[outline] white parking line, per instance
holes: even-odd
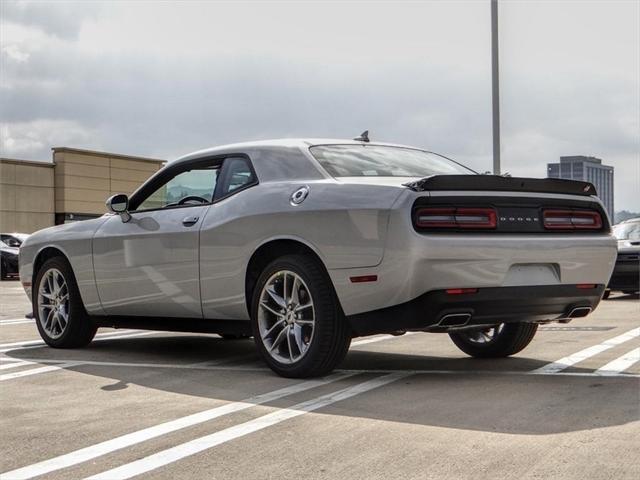
[[[149,331],[139,332],[132,330],[133,333],[111,333],[99,334],[94,338],[93,342],[103,341],[115,339],[120,339],[131,338],[156,334],[162,332],[154,331]],[[43,341],[27,341],[25,342],[17,342],[0,345],[0,353],[5,353],[11,351],[40,348],[47,344]]]
[[[535,370],[531,373],[556,373],[561,371],[611,348],[640,336],[640,326],[616,337],[607,340],[597,345],[590,347],[546,365]]]
[[[244,364],[236,365],[228,365],[226,361],[219,364],[212,362],[204,362],[192,364],[166,363],[125,362],[97,361],[74,359],[23,358],[23,360],[34,363],[59,365],[65,363],[74,362],[79,366],[103,366],[141,368],[176,369],[208,370],[219,371],[268,372],[267,366],[256,366]],[[415,375],[421,374],[430,375],[498,375],[502,376],[533,375],[550,375],[584,377],[601,376],[594,371],[586,372],[550,372],[519,370],[484,370],[458,369],[454,370],[440,369],[377,369],[336,369],[335,372],[355,374],[366,374],[405,373]],[[640,374],[620,373],[612,376],[640,378]]]
[[[305,381],[273,391],[251,397],[241,401],[233,402],[137,431],[56,457],[11,471],[0,474],[0,478],[15,479],[27,479],[79,464],[110,453],[173,432],[262,404],[318,387],[356,375],[355,373],[337,373],[324,378]]]
[[[5,381],[13,379],[45,373],[51,372],[78,365],[80,362],[71,362],[58,365],[54,366],[54,365],[36,368],[0,375],[0,381]]]
[[[110,366],[117,367],[148,368],[175,369],[215,370],[228,370],[249,371],[262,372],[267,370],[267,366],[250,366],[238,365],[228,366],[226,361],[221,361],[219,365],[212,361],[204,362],[193,364],[167,363],[124,362],[102,361],[63,359],[33,358],[25,358],[24,360],[34,363],[51,364],[60,364],[70,362],[78,362],[78,365]]]
[[[32,319],[6,319],[4,320],[0,320],[0,326],[3,325],[8,325],[21,324],[32,323],[35,321]]]
[[[613,360],[594,372],[599,375],[608,376],[614,376],[626,370],[638,362],[640,362],[640,348],[636,348],[620,357]]]
[[[13,359],[8,360],[4,358],[2,358],[0,364],[0,370],[4,370],[13,368],[17,368],[22,366],[31,365],[35,363],[36,362],[27,361],[23,360]]]
[[[368,344],[391,339],[399,338],[403,336],[415,334],[421,332],[407,332],[402,335],[384,335],[365,338],[351,343],[351,347],[358,346]]]
[[[148,472],[227,442],[244,436],[338,402],[375,389],[408,376],[406,373],[401,374],[393,373],[357,384],[353,386],[303,402],[286,409],[282,409],[246,422],[176,446],[127,464],[109,470],[90,477],[85,480],[112,480],[127,479]]]
[[[29,340],[23,341],[0,344],[0,349],[9,347],[18,346],[24,346],[41,345],[45,343],[44,341],[40,340]],[[108,336],[126,334],[135,332],[139,332],[141,330],[124,329],[126,330],[119,330],[111,332],[99,333],[94,336],[97,338],[106,337]]]

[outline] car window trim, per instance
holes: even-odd
[[[149,180],[137,190],[133,193],[132,198],[142,195],[149,188],[157,188],[171,180],[164,180],[169,176],[174,179],[179,173],[174,174],[174,169],[181,171],[187,171],[191,168],[217,161],[221,161],[218,168],[220,171],[218,175],[211,202],[204,203],[196,205],[178,205],[170,207],[163,207],[151,209],[137,210],[130,210],[130,214],[145,212],[163,211],[181,208],[186,208],[204,206],[209,206],[226,199],[240,192],[257,185],[260,183],[256,172],[250,157],[247,153],[229,153],[218,155],[209,156],[192,159],[184,163],[180,162],[174,166],[170,165],[162,174]],[[244,158],[247,162],[255,180],[223,196],[219,196],[219,187],[222,183],[219,181],[225,173],[224,169],[226,158]]]
[[[213,204],[226,199],[236,194],[255,186],[259,184],[259,180],[249,156],[245,154],[235,154],[233,155],[226,155],[221,166],[222,169],[220,175],[221,181],[216,183],[216,190],[213,199]],[[226,160],[231,158],[242,158],[246,160],[254,180],[224,195],[220,195],[219,186],[224,184],[228,175],[228,169],[225,168]]]
[[[140,203],[142,204],[150,195],[163,185],[167,183],[180,174],[201,166],[205,166],[211,163],[210,167],[215,165],[213,161],[222,159],[221,164],[215,168],[219,170],[218,177],[223,172],[221,171],[224,161],[224,157],[216,156],[218,157],[209,157],[178,164],[167,169],[163,174],[149,180],[148,184],[143,184],[140,190],[135,192],[132,198],[134,198],[145,193],[147,189],[153,189]],[[218,182],[216,179],[216,184],[212,193],[212,201],[195,205],[177,205],[170,207],[162,207],[150,209],[142,209],[130,210],[130,214],[141,212],[147,212],[189,207],[212,205],[214,196],[218,187]]]

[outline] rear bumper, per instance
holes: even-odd
[[[347,316],[353,329],[357,335],[366,335],[392,332],[400,330],[418,330],[445,331],[455,326],[468,326],[518,322],[544,322],[568,317],[574,309],[586,308],[593,310],[600,302],[605,286],[601,284],[591,288],[580,288],[574,285],[552,285],[482,288],[474,293],[450,295],[444,290],[431,291],[405,303],[364,313]],[[585,316],[589,310],[576,311],[575,316]]]

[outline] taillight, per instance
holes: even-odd
[[[543,221],[545,229],[556,230],[598,230],[602,228],[602,218],[599,212],[583,210],[565,210],[545,209],[543,212]]]
[[[496,211],[492,208],[441,207],[429,207],[416,210],[415,219],[416,226],[420,228],[443,228],[466,229],[495,229],[497,225],[497,216]]]

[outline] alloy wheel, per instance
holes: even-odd
[[[304,280],[297,274],[288,270],[282,270],[273,274],[266,282],[262,290],[258,307],[258,327],[261,339],[269,355],[280,363],[293,364],[301,360],[308,351],[313,339],[315,327],[315,310],[311,294]]]
[[[41,279],[38,290],[38,305],[39,321],[43,329],[50,338],[55,339],[60,338],[68,327],[70,306],[68,285],[62,273],[57,268],[51,268],[45,272]]]

